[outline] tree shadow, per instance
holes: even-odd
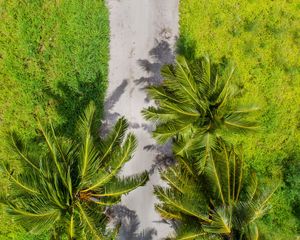
[[[128,80],[124,79],[118,87],[113,91],[111,95],[107,97],[104,103],[104,120],[102,120],[102,123],[100,129],[100,136],[104,137],[109,131],[112,127],[117,121],[117,120],[120,116],[120,114],[112,110],[115,105],[120,99],[126,88],[128,84]]]
[[[140,66],[149,76],[140,78],[133,81],[138,85],[140,85],[143,91],[147,86],[155,84],[156,85],[162,83],[162,78],[160,72],[161,67],[165,64],[173,64],[175,57],[170,45],[168,42],[163,40],[164,41],[156,41],[155,47],[148,52],[151,58],[150,61],[147,59],[139,59],[138,62]],[[128,80],[124,79],[123,81],[105,101],[104,106],[104,120],[102,121],[102,125],[100,129],[100,135],[105,136],[113,125],[121,115],[113,110],[114,105],[119,101],[126,88],[128,84]],[[133,129],[142,128],[146,131],[150,132],[153,131],[153,126],[150,124],[140,124],[132,122],[129,122],[129,127]],[[147,102],[149,101],[148,96],[146,96],[145,101]]]
[[[176,51],[176,53],[183,56],[187,59],[189,60],[193,60],[196,59],[196,41],[194,40],[192,40],[184,36],[180,36],[180,37],[177,42]]]
[[[120,240],[152,240],[157,235],[157,231],[153,228],[148,228],[141,231],[140,232],[138,231],[140,223],[139,219],[135,211],[129,209],[125,206],[121,205],[117,205],[107,209],[106,213],[113,221],[115,225],[120,225],[120,228],[117,239]]]
[[[45,89],[45,92],[50,99],[51,104],[53,104],[57,113],[63,120],[61,124],[56,127],[56,130],[65,136],[69,137],[73,137],[76,132],[76,125],[79,118],[83,113],[86,108],[91,101],[93,101],[97,107],[95,113],[94,124],[92,127],[92,132],[96,134],[99,130],[100,123],[102,115],[102,108],[104,96],[105,84],[103,80],[104,78],[101,72],[97,72],[94,78],[90,81],[84,81],[77,78],[77,85],[76,89],[65,83],[60,82],[58,83],[55,91],[49,87]]]
[[[144,146],[144,150],[150,151],[154,151],[156,152],[156,156],[152,165],[149,171],[149,175],[154,174],[155,171],[157,170],[161,171],[169,167],[173,166],[176,162],[175,158],[172,151],[172,140],[169,140],[166,144],[160,145],[148,145]]]
[[[166,64],[171,64],[174,62],[175,58],[174,52],[172,50],[170,44],[166,41],[165,40],[159,41],[156,40],[156,44],[154,48],[149,51],[149,54],[151,58],[150,61],[147,59],[139,59],[138,62],[140,66],[149,76],[145,77],[142,77],[133,81],[136,83],[142,86],[143,89],[149,86],[153,85],[157,85],[161,83],[162,79],[160,71],[162,66]]]
[[[292,200],[291,199],[292,212],[297,219],[300,220],[300,194],[299,196],[300,188],[300,164],[299,160],[300,156],[299,157],[298,151],[293,151],[289,153],[289,157],[283,161],[283,180],[287,191]],[[300,223],[298,226],[300,227]]]
[[[160,41],[156,41],[155,47],[149,50],[150,60],[146,59],[139,59],[138,62],[140,66],[145,72],[149,76],[139,78],[134,81],[137,85],[141,86],[141,89],[145,91],[147,87],[161,84],[163,80],[161,73],[161,66],[168,64],[173,64],[175,60],[175,53],[172,49],[168,41],[164,40]],[[155,151],[156,156],[149,172],[152,175],[156,170],[160,170],[166,168],[175,164],[175,160],[171,150],[172,146],[172,142],[170,140],[167,144],[161,145],[154,144],[144,146],[144,150],[151,151]],[[142,126],[147,132],[152,132],[155,128],[153,124],[146,124]],[[146,95],[145,102],[149,102],[150,100],[148,95]]]

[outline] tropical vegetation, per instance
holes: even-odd
[[[226,135],[226,139],[230,140],[234,143],[243,145],[245,164],[255,171],[260,180],[267,183],[278,176],[283,176],[280,187],[271,199],[272,209],[269,213],[259,221],[261,239],[296,240],[300,232],[300,166],[299,162],[300,156],[300,117],[299,113],[300,99],[300,64],[299,60],[300,50],[300,39],[299,30],[300,22],[299,1],[260,1],[256,0],[242,1],[231,0],[223,1],[188,0],[180,2],[180,30],[179,51],[187,56],[194,55],[195,58],[208,54],[214,62],[221,62],[225,59],[229,59],[237,67],[235,73],[239,82],[239,86],[244,93],[241,97],[236,99],[236,105],[249,105],[254,104],[260,108],[256,118],[259,122],[259,130],[254,134],[240,135],[230,134]]]
[[[22,170],[19,171],[7,163],[4,167],[11,184],[9,194],[2,196],[2,201],[7,205],[9,214],[27,230],[34,234],[46,233],[50,231],[51,239],[61,239],[66,236],[70,239],[110,239],[106,227],[107,218],[105,214],[106,208],[119,202],[123,195],[146,183],[148,179],[147,173],[128,177],[121,177],[117,175],[124,164],[130,160],[136,145],[135,136],[129,133],[125,136],[128,124],[123,118],[119,119],[109,134],[103,139],[93,137],[91,133],[95,110],[95,106],[91,103],[77,124],[78,138],[67,138],[62,135],[57,135],[52,124],[48,130],[39,122],[43,142],[36,142],[37,147],[25,146],[19,136],[15,133],[11,133],[11,148],[14,154],[21,162]]]
[[[161,176],[169,187],[155,187],[155,193],[160,201],[155,207],[164,220],[174,226],[175,232],[169,239],[263,239],[294,240],[300,237],[300,60],[300,4],[296,1],[249,0],[245,1],[230,0],[224,1],[185,0],[180,2],[180,37],[178,41],[178,57],[173,65],[167,65],[162,68],[163,84],[148,88],[149,95],[155,100],[157,107],[150,107],[143,111],[144,116],[157,124],[152,136],[160,143],[173,142],[173,150],[177,163],[170,168],[161,171]],[[110,207],[118,203],[123,195],[144,184],[148,179],[147,173],[123,178],[118,175],[122,166],[130,159],[136,144],[135,136],[126,133],[128,124],[124,118],[120,118],[109,134],[102,139],[98,136],[107,76],[109,31],[108,13],[104,0],[79,1],[15,0],[0,0],[0,146],[0,157],[2,165],[0,169],[0,200],[4,207],[0,206],[0,239],[7,240],[70,239],[114,239],[119,229],[108,229]],[[151,238],[155,231],[137,233],[138,219],[132,219],[133,228],[121,228],[125,237],[141,238],[145,236]],[[253,134],[239,134],[254,129]]]
[[[153,133],[153,137],[161,144],[165,143],[172,138],[174,147],[174,153],[179,156],[185,158],[193,159],[199,171],[202,171],[212,151],[217,149],[217,139],[223,137],[222,131],[233,132],[243,132],[256,129],[255,123],[248,120],[247,115],[257,109],[255,107],[235,106],[231,105],[233,99],[241,93],[240,89],[233,84],[233,80],[234,68],[225,64],[212,64],[208,56],[199,59],[186,60],[185,56],[178,56],[175,65],[166,65],[162,68],[161,72],[163,79],[162,85],[156,86],[152,86],[148,88],[149,95],[155,100],[158,107],[151,106],[143,111],[145,118],[156,122],[156,128]]]
[[[9,152],[5,151],[6,132],[10,130],[16,131],[30,146],[37,136],[37,123],[33,117],[38,114],[42,118],[49,118],[60,132],[70,137],[75,130],[78,117],[84,110],[90,101],[94,101],[97,107],[94,119],[99,122],[102,112],[103,100],[107,82],[109,43],[109,30],[108,11],[103,0],[78,1],[80,0],[61,1],[33,0],[29,1],[11,0],[0,0],[0,117],[1,121],[0,128],[0,160],[15,161]],[[0,205],[0,240],[7,240],[18,239],[22,240],[45,239],[42,237],[32,236],[27,233],[9,217]],[[6,192],[8,184],[5,172],[0,170],[0,181],[1,191]],[[98,129],[101,124],[96,124]]]
[[[208,160],[203,172],[200,176],[194,174],[188,171],[183,164],[178,164],[166,170],[161,173],[162,179],[166,181],[168,185],[166,188],[158,186],[155,187],[155,193],[161,202],[156,205],[156,209],[161,215],[165,219],[174,225],[176,235],[169,239],[193,239],[197,240],[204,239],[235,239],[254,240],[259,239],[259,231],[257,225],[257,220],[263,216],[270,208],[269,201],[277,187],[260,187],[255,174],[246,172],[243,161],[243,157],[237,153],[235,149],[231,146],[226,146],[224,142],[219,142],[220,148],[219,152],[214,151]]]

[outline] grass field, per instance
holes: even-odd
[[[278,177],[282,179],[280,187],[272,201],[273,207],[269,216],[264,218],[260,227],[262,234],[261,239],[295,239],[300,230],[300,114],[300,63],[299,59],[300,53],[300,4],[296,1],[260,1],[256,0],[240,1],[233,0],[223,1],[185,0],[180,3],[180,26],[181,34],[180,49],[187,53],[195,51],[196,57],[207,53],[216,61],[227,59],[231,60],[236,67],[236,74],[237,84],[242,88],[244,95],[239,101],[247,105],[252,103],[260,107],[260,113],[258,119],[260,123],[260,130],[250,135],[235,137],[234,141],[243,143],[245,157],[249,166],[257,171],[259,175],[274,179]]]
[[[52,121],[60,126],[66,134],[72,134],[74,129],[77,117],[92,99],[98,107],[98,120],[101,115],[103,98],[107,82],[109,30],[108,13],[103,0],[78,1],[80,0],[60,1],[34,0],[29,1],[11,0],[0,0],[0,123],[0,153],[1,159],[9,160],[10,156],[5,151],[4,147],[5,131],[13,129],[17,130],[28,142],[36,136],[36,125],[35,116],[42,118],[46,116],[50,117]],[[14,225],[11,219],[7,215],[0,213],[0,220],[1,224],[0,231],[0,240],[17,239],[39,239],[36,237],[31,237],[18,227]],[[6,185],[3,178],[0,182],[4,189]]]

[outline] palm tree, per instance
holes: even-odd
[[[188,240],[213,239],[222,239],[257,240],[259,235],[256,220],[262,217],[270,207],[268,203],[276,188],[259,188],[257,179],[254,174],[245,174],[242,160],[233,148],[228,148],[221,142],[222,152],[213,152],[211,157],[208,160],[202,175],[192,175],[185,169],[184,165],[179,164],[161,173],[162,178],[167,182],[169,187],[165,188],[158,186],[155,187],[155,194],[162,203],[156,204],[156,209],[164,219],[174,224],[176,234],[168,239]]]
[[[157,125],[156,129],[153,133],[153,137],[161,144],[165,143],[171,138],[174,143],[174,154],[188,160],[192,155],[200,173],[202,170],[210,151],[215,149],[218,137],[224,137],[222,130],[226,130],[242,132],[255,129],[256,127],[254,122],[248,121],[245,117],[251,112],[257,109],[253,107],[244,108],[240,107],[231,107],[232,100],[240,92],[231,82],[235,70],[231,67],[226,67],[221,64],[217,65],[210,64],[210,58],[206,57],[199,60],[187,61],[183,56],[179,56],[176,61],[175,65],[167,65],[162,68],[161,73],[164,79],[163,83],[158,86],[150,86],[148,89],[149,94],[156,102],[158,107],[152,106],[142,111],[147,120],[155,121]]]
[[[125,163],[130,160],[136,145],[136,138],[130,133],[124,136],[128,125],[124,118],[119,119],[112,130],[104,140],[92,136],[91,131],[95,109],[94,104],[90,104],[78,123],[78,135],[72,139],[67,139],[61,136],[57,136],[52,126],[47,130],[39,121],[39,126],[43,142],[36,143],[35,151],[25,146],[19,137],[15,134],[11,134],[11,148],[21,162],[23,171],[18,172],[7,165],[4,166],[11,182],[11,190],[9,195],[5,197],[4,201],[8,207],[8,211],[14,218],[18,222],[33,234],[39,234],[51,230],[51,239],[62,239],[62,236],[66,236],[70,239],[113,239],[115,233],[106,229],[106,224],[109,220],[105,213],[106,208],[119,202],[122,195],[126,194],[138,187],[145,184],[148,179],[147,173],[128,177],[119,177],[118,174]]]

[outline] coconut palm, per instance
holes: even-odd
[[[156,209],[164,219],[172,222],[175,226],[175,235],[168,239],[200,240],[205,239],[225,239],[254,240],[258,239],[258,229],[255,221],[264,215],[270,207],[268,203],[276,188],[259,188],[257,178],[252,174],[247,175],[244,171],[243,161],[235,151],[234,149],[226,147],[223,143],[219,143],[222,145],[222,152],[213,152],[211,157],[208,160],[202,175],[191,175],[180,163],[174,167],[167,170],[161,174],[162,178],[168,183],[169,187],[165,188],[158,186],[155,187],[155,193],[161,202],[156,205]]]
[[[244,108],[240,107],[232,107],[232,100],[240,91],[231,82],[235,70],[231,67],[227,67],[221,64],[217,65],[212,65],[208,56],[199,60],[187,61],[183,56],[179,56],[176,61],[175,65],[167,65],[162,68],[161,73],[164,79],[162,84],[158,86],[150,86],[148,90],[150,97],[156,101],[158,107],[150,107],[144,110],[143,113],[146,119],[157,122],[156,128],[152,135],[161,145],[171,139],[174,141],[174,153],[178,156],[188,160],[192,155],[200,172],[203,168],[210,151],[217,147],[216,145],[218,137],[223,137],[224,130],[243,132],[255,129],[255,123],[250,121],[245,118],[248,114],[257,109],[253,107]]]
[[[90,104],[78,123],[78,135],[72,139],[67,139],[56,134],[52,125],[48,130],[39,121],[39,126],[43,142],[36,142],[35,151],[32,151],[32,147],[26,147],[16,134],[11,134],[11,145],[13,152],[22,163],[22,171],[13,170],[10,166],[6,165],[4,167],[12,184],[10,194],[3,199],[8,208],[8,212],[22,225],[33,234],[38,234],[49,231],[53,239],[61,239],[64,235],[71,239],[113,239],[112,231],[106,230],[106,224],[109,220],[105,213],[106,208],[119,202],[122,195],[126,194],[138,187],[145,184],[148,178],[147,173],[128,177],[119,177],[118,174],[125,163],[130,160],[136,145],[136,138],[130,133],[124,136],[128,125],[124,118],[119,119],[112,130],[104,140],[92,136],[91,131],[95,109],[94,104]]]

